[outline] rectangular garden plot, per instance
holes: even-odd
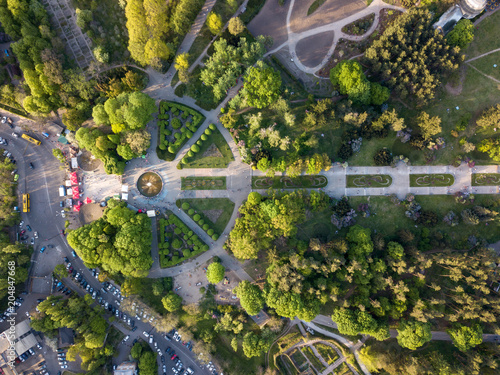
[[[174,266],[188,259],[196,256],[209,249],[209,246],[202,241],[188,226],[173,213],[168,213],[165,218],[159,219],[159,229],[158,248],[160,259],[160,266],[163,268]]]
[[[322,188],[327,186],[328,182],[327,177],[320,175],[307,175],[303,176],[300,176],[293,178],[286,176],[265,177],[263,176],[252,176],[252,189],[266,189],[270,188],[277,189],[289,189],[312,188]]]
[[[392,177],[388,175],[346,175],[346,188],[382,188],[389,187],[392,183]]]
[[[500,186],[500,174],[496,173],[480,173],[476,174],[472,174],[472,186]]]
[[[209,126],[197,141],[185,155],[181,161],[180,167],[185,168],[227,168],[229,163],[235,160],[232,152],[229,146],[223,136],[217,128],[215,124],[210,124]]]
[[[454,181],[454,176],[450,174],[410,174],[410,187],[440,187],[449,186],[453,185]]]
[[[192,199],[181,199],[176,201],[176,205],[188,214],[213,240],[217,240],[224,230],[234,210],[235,203],[227,198],[194,198]]]
[[[158,129],[159,135],[158,139],[157,154],[160,159],[170,161],[174,160],[177,153],[189,138],[190,139],[204,121],[206,117],[197,111],[185,105],[173,102],[162,101],[159,108],[160,112],[158,118]]]
[[[181,177],[181,190],[226,190],[226,176],[218,177],[212,177],[208,176],[206,177]]]

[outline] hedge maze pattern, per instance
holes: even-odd
[[[159,136],[157,153],[160,158],[169,161],[174,160],[177,153],[188,139],[190,139],[204,121],[205,117],[197,111],[187,106],[173,102],[162,101],[159,108],[160,112],[158,118],[158,126]]]
[[[472,185],[477,186],[499,186],[500,184],[500,174],[492,173],[482,173],[480,174],[473,174],[472,177]]]
[[[226,176],[220,177],[181,177],[181,190],[226,190]]]
[[[158,249],[160,257],[160,266],[163,268],[174,266],[190,258],[195,257],[209,249],[209,246],[202,241],[188,226],[173,213],[168,213],[166,217],[159,220],[159,238]]]
[[[320,175],[312,175],[308,176],[300,176],[295,178],[287,177],[253,177],[252,182],[253,188],[258,189],[278,188],[285,189],[315,188],[321,188],[326,186],[328,182],[327,177]]]
[[[453,175],[449,174],[414,174],[410,176],[410,187],[421,187],[442,186],[450,186],[454,184],[454,179]]]

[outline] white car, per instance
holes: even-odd
[[[144,330],[143,335],[147,338],[149,338],[149,334],[145,331]]]
[[[6,123],[7,121],[7,117],[5,116],[3,116],[1,120],[1,123]]]
[[[131,337],[128,335],[123,339],[123,342],[129,341],[127,340]]]
[[[36,230],[34,233],[34,238],[37,239],[39,238],[38,232]]]

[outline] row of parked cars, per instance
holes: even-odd
[[[20,297],[17,297],[14,302],[14,306],[12,306],[6,309],[0,316],[0,323],[5,321],[6,320],[13,314],[17,311],[24,301],[24,299]]]
[[[66,352],[62,349],[58,349],[58,351],[57,355],[59,366],[62,368],[60,369],[64,369],[68,368],[66,357]]]

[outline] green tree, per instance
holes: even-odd
[[[164,307],[167,311],[172,312],[177,310],[181,307],[182,301],[182,297],[171,291],[170,291],[167,295],[162,298],[162,303]]]
[[[140,342],[136,342],[131,349],[130,355],[131,353],[132,358],[137,359],[139,359],[142,353],[142,350],[143,348]]]
[[[238,346],[238,341],[236,337],[233,337],[231,341],[231,346],[234,351],[237,352]]]
[[[221,17],[216,13],[212,11],[213,12],[210,12],[207,18],[207,24],[209,29],[211,33],[215,35],[219,34],[223,26],[223,23]]]
[[[56,148],[55,147],[52,151],[54,157],[55,157],[62,163],[66,163],[66,159],[63,153],[60,149]]]
[[[251,358],[256,356],[260,356],[264,352],[266,352],[269,348],[272,342],[273,336],[269,331],[265,331],[259,335],[258,335],[253,332],[249,332],[243,337],[243,341],[242,348],[243,346],[243,351],[246,357]]]
[[[154,375],[158,373],[158,367],[156,359],[156,355],[148,347],[148,350],[147,350],[142,353],[138,363],[138,368],[141,375]]]
[[[370,84],[362,70],[361,66],[357,61],[351,60],[343,60],[334,67],[330,72],[330,79],[334,87],[337,88],[342,95],[347,95],[354,101],[364,104],[368,104],[370,101]]]
[[[403,246],[396,242],[392,241],[387,244],[387,249],[388,255],[392,258],[397,260],[402,258],[404,254],[404,250]]]
[[[146,15],[142,0],[128,0],[125,8],[125,12],[127,20],[126,24],[129,37],[128,49],[132,58],[142,65],[147,65],[149,61],[146,57],[144,52],[146,44],[149,39],[149,33],[147,26]]]
[[[480,116],[477,120],[476,123],[478,127],[485,128],[496,126],[500,123],[500,104],[495,105],[497,106],[493,106],[488,108],[482,112]]]
[[[417,124],[418,128],[419,127],[421,135],[427,140],[438,134],[442,131],[441,124],[441,119],[437,116],[431,117],[425,112],[421,112],[417,119],[416,118]]]
[[[417,321],[401,321],[397,330],[398,332],[397,341],[401,346],[409,349],[414,350],[420,347],[426,343],[431,340],[432,337],[430,324]]]
[[[260,289],[257,285],[252,284],[244,279],[237,286],[234,291],[239,299],[242,307],[249,315],[256,315],[262,310],[264,303],[264,298]]]
[[[390,91],[387,87],[383,86],[378,83],[372,83],[374,82],[370,83],[370,100],[371,104],[376,105],[381,105],[389,99],[390,95]]]
[[[483,332],[481,326],[478,324],[474,324],[473,326],[457,325],[453,328],[446,331],[452,339],[453,343],[460,351],[465,352],[470,349],[475,347],[483,342]]]
[[[241,19],[238,17],[232,17],[229,21],[228,25],[228,29],[231,34],[235,36],[239,35],[241,33],[245,30],[245,26]]]
[[[78,8],[76,8],[76,25],[84,31],[88,28],[89,24],[92,20],[92,11],[90,10],[82,10]]]
[[[207,268],[206,276],[209,283],[214,284],[216,284],[220,282],[224,277],[225,272],[225,268],[222,264],[217,262],[212,262]]]
[[[262,61],[258,61],[256,65],[248,68],[245,75],[245,81],[242,92],[242,96],[245,98],[248,105],[257,108],[264,108],[268,106],[278,99],[281,85],[281,77],[279,73]]]
[[[460,19],[452,30],[446,36],[447,43],[452,46],[456,46],[462,49],[464,49],[467,45],[471,43],[474,37],[474,25],[471,20],[467,19]]]

